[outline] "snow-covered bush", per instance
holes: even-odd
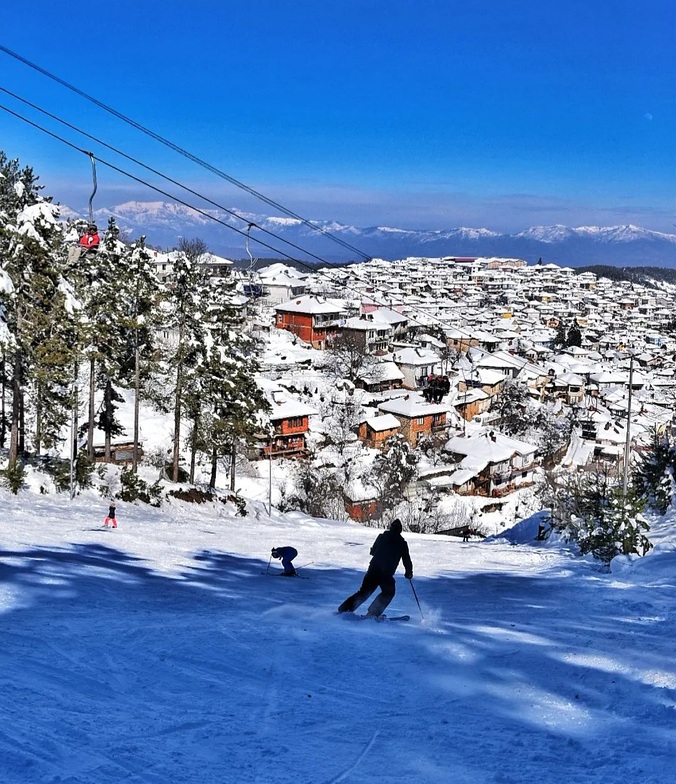
[[[660,436],[655,429],[652,435],[652,441],[650,449],[641,455],[633,475],[634,484],[639,492],[645,497],[647,505],[662,514],[666,513],[673,502],[674,497],[676,470],[676,447],[667,436]]]
[[[608,564],[616,555],[644,555],[653,547],[646,534],[650,528],[642,513],[645,502],[632,486],[625,492],[606,472],[596,471],[579,477],[577,484],[569,486],[568,507],[571,513],[564,527],[564,533],[577,543],[582,554],[589,553]]]

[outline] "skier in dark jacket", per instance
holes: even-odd
[[[281,559],[282,565],[284,570],[282,574],[285,576],[296,576],[296,571],[292,563],[293,559],[298,555],[298,551],[294,548],[289,546],[284,547],[278,547],[272,548],[271,554],[274,559]]]
[[[406,579],[413,579],[413,569],[408,546],[402,535],[402,525],[400,519],[394,519],[390,525],[388,530],[380,534],[376,539],[370,551],[372,558],[366,574],[358,591],[346,599],[338,608],[338,613],[352,612],[371,596],[378,587],[382,590],[368,608],[367,616],[379,617],[392,600],[396,590],[394,575],[400,561],[403,561]]]

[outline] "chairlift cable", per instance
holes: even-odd
[[[1,91],[55,121],[110,150],[116,154],[171,183],[239,220],[246,221],[248,220],[233,210],[229,209],[187,186],[124,152],[35,104],[5,88],[0,86]],[[279,236],[267,229],[252,223],[255,227],[265,234],[285,244],[301,253],[311,257],[324,264],[331,265],[321,257],[303,248],[292,241]],[[297,261],[290,255],[281,251],[276,251],[291,260]],[[21,115],[15,114],[19,118],[23,119]],[[43,129],[36,125],[38,129]]]
[[[197,207],[174,195],[101,158],[98,161],[111,169],[148,188],[182,205],[246,238],[246,232],[228,224],[206,211]],[[82,149],[72,142],[62,137],[50,130],[21,115],[3,104],[0,104],[0,108],[6,112],[77,151],[88,156],[90,151]],[[256,242],[274,252],[294,262],[305,266],[314,272],[314,269],[300,260],[292,257],[287,253],[259,239],[255,239]],[[322,258],[317,257],[322,262],[328,264]]]
[[[45,69],[41,67],[8,48],[0,44],[0,50],[8,55],[70,90],[167,147],[258,199],[291,217],[299,221],[312,230],[318,232],[366,260],[371,260],[370,256],[334,234],[297,214],[284,206],[231,176],[129,117],[109,106]]]
[[[246,238],[247,233],[223,221],[206,211],[194,206],[174,195],[169,193],[154,185],[99,157],[99,163],[160,194],[182,205]],[[4,105],[0,103],[0,109],[80,153],[89,156],[90,152],[84,149]],[[315,274],[328,274],[319,270],[260,239],[253,238],[258,244],[305,268]],[[435,315],[416,308],[418,312],[423,314],[428,320],[435,321],[442,326],[449,326],[444,320]],[[345,289],[361,296],[363,292],[350,286],[344,286]],[[409,319],[425,326],[425,322],[410,316]],[[372,297],[377,304],[388,307],[387,302],[379,302]],[[331,265],[319,257],[315,257],[330,267]],[[309,252],[301,249],[304,254]],[[0,50],[4,47],[0,46]]]

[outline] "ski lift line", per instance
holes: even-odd
[[[171,183],[239,220],[247,223],[248,219],[168,176],[117,148],[96,137],[11,91],[0,86],[1,91],[55,121],[110,150],[116,154]],[[273,232],[249,221],[247,227],[254,227],[265,234],[314,259],[329,266],[332,266],[322,258],[294,243],[277,235]],[[94,222],[92,210],[90,204],[90,222]],[[292,259],[292,257],[285,254],[287,258]],[[88,153],[92,158],[94,153]]]
[[[246,238],[247,233],[221,220],[205,211],[162,189],[99,157],[98,161],[111,169],[160,194],[182,205]],[[90,153],[50,130],[21,115],[3,104],[0,104],[0,108],[6,112],[77,151],[88,156]],[[314,272],[314,269],[300,260],[293,257],[284,251],[257,238],[251,238],[258,244]],[[327,262],[319,257],[315,257],[321,262],[330,266]],[[300,248],[303,253],[308,252]]]
[[[52,73],[34,63],[8,48],[0,44],[0,50],[92,103],[179,154],[260,200],[272,207],[299,221],[312,230],[318,232],[366,260],[371,260],[370,256],[334,234],[297,214],[284,206],[231,176],[129,117],[102,102]]]
[[[199,214],[213,221],[246,238],[248,233],[230,225],[212,215],[128,172],[99,157],[99,162],[142,185],[193,210]],[[80,153],[89,156],[90,152],[79,147],[72,142],[31,120],[0,103],[0,108],[20,120]],[[302,260],[294,258],[287,253],[257,238],[251,238],[258,244],[278,254],[315,274],[328,275],[328,273],[317,270]],[[442,326],[448,326],[444,320],[433,314],[427,313],[422,308],[415,308],[414,310]],[[361,291],[351,286],[343,286],[347,290],[359,296],[363,295]],[[408,316],[411,321],[423,326],[428,322]],[[371,297],[374,302],[383,307],[389,307],[388,303]],[[316,257],[329,267],[332,266],[320,258]]]

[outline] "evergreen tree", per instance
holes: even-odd
[[[567,334],[566,343],[567,347],[580,347],[582,344],[582,334],[578,322],[574,319],[572,324]]]
[[[639,456],[639,462],[634,471],[633,480],[638,492],[646,499],[647,505],[662,514],[666,513],[673,501],[674,495],[674,480],[676,476],[676,445],[672,443],[668,436],[660,436],[656,428],[653,428],[650,450]]]
[[[119,231],[114,218],[110,218],[106,232],[98,252],[83,254],[79,263],[86,265],[85,274],[89,281],[85,295],[84,307],[87,319],[84,335],[84,354],[89,362],[89,380],[88,455],[91,462],[94,458],[94,429],[95,425],[104,432],[104,452],[106,463],[112,460],[111,444],[112,438],[122,434],[124,430],[115,413],[119,407],[115,404],[123,401],[120,389],[122,380],[128,380],[132,359],[130,354],[127,322],[130,306],[127,295],[127,282],[134,277],[129,264],[131,253],[119,239]],[[103,399],[97,416],[95,401],[97,390],[103,390]]]
[[[492,407],[500,415],[500,427],[509,435],[516,437],[523,435],[531,426],[534,413],[534,407],[529,394],[527,385],[519,379],[508,379],[502,390],[496,397]]]
[[[166,342],[168,369],[172,377],[173,416],[172,481],[177,482],[179,478],[180,436],[185,405],[189,408],[194,428],[200,426],[194,422],[201,410],[199,402],[199,371],[206,354],[207,333],[204,323],[204,314],[208,307],[210,291],[207,277],[203,269],[199,267],[198,258],[190,258],[185,251],[176,251],[164,299],[166,325],[169,337]]]
[[[396,435],[386,441],[382,450],[375,458],[371,471],[364,479],[364,483],[376,489],[378,493],[378,518],[406,498],[406,491],[416,474],[416,468],[419,458],[415,451],[401,435]]]
[[[53,447],[68,416],[70,404],[70,345],[73,335],[73,319],[68,310],[64,281],[62,276],[64,255],[61,231],[57,222],[58,209],[40,195],[36,177],[30,168],[21,169],[17,161],[8,159],[0,152],[0,274],[3,280],[4,368],[11,394],[9,465],[13,469],[21,452],[25,450],[26,435],[25,426],[29,420],[34,423],[33,447],[39,452],[42,447]]]
[[[619,554],[645,555],[652,547],[647,535],[650,527],[642,514],[645,503],[635,488],[630,487],[625,495],[621,486],[611,479],[607,471],[582,476],[577,486],[577,492],[571,500],[569,518],[566,530],[578,544],[583,554],[590,553],[606,563]]]
[[[257,358],[259,344],[256,339],[242,331],[240,320],[232,305],[234,290],[234,281],[222,278],[213,284],[207,318],[209,333],[209,346],[203,368],[203,403],[207,411],[204,440],[211,457],[210,485],[215,486],[218,460],[228,455],[230,464],[230,489],[235,490],[235,456],[238,443],[251,443],[262,428],[261,416],[269,409],[269,405],[256,381],[259,366]]]
[[[565,347],[568,345],[567,340],[567,328],[564,319],[560,319],[557,326],[554,341],[554,345],[557,347]]]
[[[134,391],[133,456],[131,469],[134,474],[137,470],[139,445],[139,428],[140,404],[142,397],[157,400],[154,385],[160,371],[160,359],[158,334],[162,321],[162,315],[159,306],[161,295],[160,287],[151,258],[145,246],[145,238],[141,238],[126,247],[121,259],[123,266],[130,273],[123,277],[120,288],[121,322],[122,341],[125,347],[120,372],[121,377]]]

